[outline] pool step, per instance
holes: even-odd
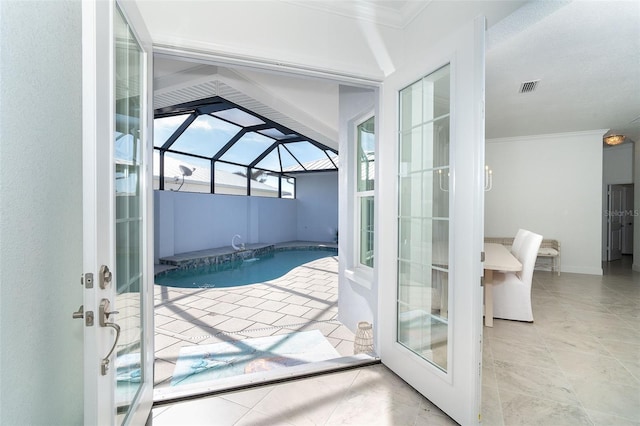
[[[188,269],[203,266],[231,262],[244,259],[248,259],[261,256],[267,253],[275,251],[275,244],[265,244],[258,243],[254,244],[247,244],[244,250],[235,251],[231,246],[196,251],[177,254],[173,256],[164,257],[159,259],[160,265],[171,265],[181,269]]]

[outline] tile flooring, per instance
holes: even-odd
[[[627,260],[606,264],[605,277],[564,273],[560,277],[544,271],[535,273],[532,295],[535,320],[533,324],[498,320],[494,321],[494,328],[484,328],[482,408],[484,425],[640,425],[640,282],[640,274],[631,272]],[[153,408],[153,425],[326,425],[341,424],[364,425],[442,425],[455,423],[381,364],[205,398]],[[331,336],[340,326],[327,335],[345,350],[350,340]],[[331,301],[320,311],[327,315],[335,308]],[[164,315],[161,308],[157,315]]]
[[[303,331],[319,330],[341,355],[353,355],[354,334],[337,320],[337,278],[338,260],[336,256],[329,256],[306,264],[277,279],[264,283],[231,288],[183,289],[155,285],[155,348],[156,352],[155,373],[155,389],[169,388],[180,349],[184,346],[202,345]]]
[[[631,272],[630,258],[605,265],[606,276],[598,276],[563,273],[560,277],[546,272],[535,272],[532,299],[535,322],[531,324],[499,320],[494,321],[494,328],[484,328],[483,377],[483,417],[486,425],[640,425],[640,274]]]

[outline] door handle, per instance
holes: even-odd
[[[110,327],[115,329],[116,333],[115,339],[113,345],[107,355],[102,359],[101,364],[101,374],[106,375],[109,369],[110,357],[113,353],[117,345],[120,335],[121,330],[119,325],[113,322],[108,322],[109,316],[112,314],[116,314],[120,312],[114,311],[108,311],[110,304],[109,299],[103,298],[100,304],[99,311],[99,322],[100,326],[105,327]]]

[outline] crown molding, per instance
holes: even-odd
[[[607,129],[596,129],[592,130],[558,133],[543,134],[509,137],[485,139],[485,144],[506,143],[519,142],[536,140],[553,139],[581,136],[596,136],[600,138],[609,130]]]

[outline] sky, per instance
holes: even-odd
[[[192,153],[208,157],[212,157],[235,135],[243,128],[207,114],[198,117],[172,146],[175,150]],[[274,150],[257,165],[259,167],[280,172],[280,161],[284,169],[298,164],[291,153],[303,164],[320,159],[327,158],[324,152],[308,142],[294,142],[286,144],[290,152],[281,148],[279,153]],[[243,164],[249,164],[274,143],[275,139],[268,137],[256,132],[250,132],[246,134],[223,155],[220,160]],[[187,118],[188,114],[183,115],[156,119],[154,123],[154,147],[160,147]],[[226,110],[216,114],[245,125],[262,124],[262,121],[239,110]],[[190,163],[208,164],[208,162],[193,158],[189,158]],[[283,134],[274,129],[266,132],[272,134]]]

